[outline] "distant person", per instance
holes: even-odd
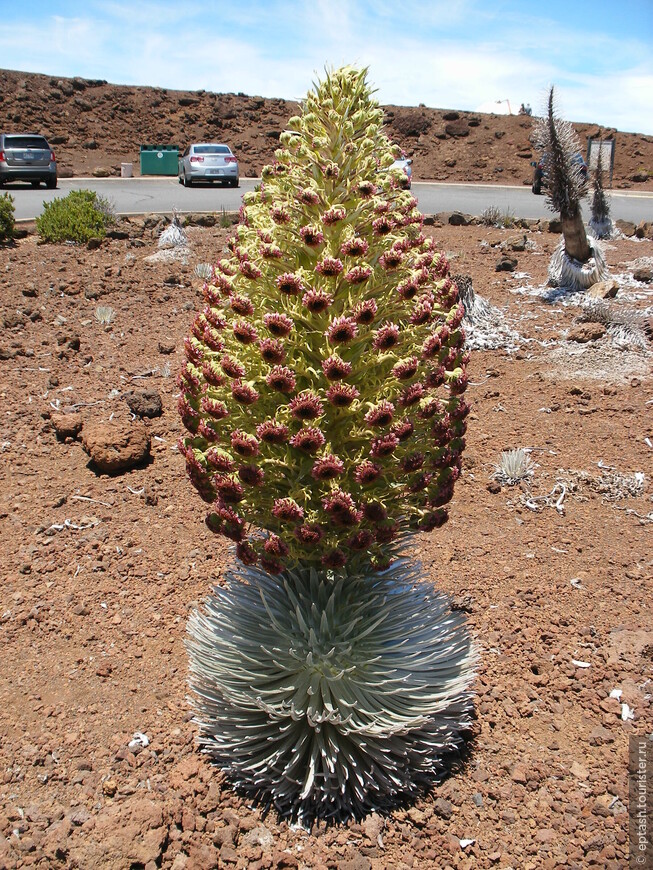
[[[530,105],[526,103],[525,108],[525,114],[529,116],[532,116],[532,109]]]

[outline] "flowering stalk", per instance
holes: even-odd
[[[463,313],[445,258],[422,232],[422,217],[400,171],[390,169],[396,150],[382,131],[383,114],[365,82],[365,72],[346,68],[328,74],[306,98],[301,115],[290,119],[272,165],[264,167],[260,189],[245,195],[240,224],[204,288],[205,309],[196,317],[187,345],[179,412],[189,433],[180,444],[192,482],[209,506],[207,522],[212,530],[236,541],[239,558],[273,573],[300,563],[336,568],[350,562],[386,567],[392,542],[408,530],[430,530],[443,524],[460,466],[468,408],[462,398],[467,382],[461,323]]]

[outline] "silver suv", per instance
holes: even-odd
[[[38,187],[41,182],[45,183],[47,188],[57,188],[57,168],[55,154],[43,135],[33,134],[16,134],[0,133],[0,186],[11,181],[29,181],[33,187]]]

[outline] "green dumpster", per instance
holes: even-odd
[[[140,145],[140,171],[141,175],[157,175],[176,176],[178,173],[178,156],[179,154],[177,145]]]

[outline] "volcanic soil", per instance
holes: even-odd
[[[472,352],[468,443],[447,526],[417,539],[413,554],[433,584],[451,594],[454,607],[465,611],[481,651],[476,690],[476,718],[468,752],[452,775],[411,807],[343,826],[297,829],[238,798],[196,747],[197,730],[187,700],[186,622],[190,611],[221,578],[232,556],[203,524],[203,506],[188,482],[175,444],[180,434],[175,379],[193,312],[203,304],[194,266],[219,256],[230,230],[221,226],[189,226],[186,261],[154,258],[163,221],[153,216],[122,221],[100,247],[40,244],[34,233],[0,249],[2,416],[0,420],[0,557],[3,567],[0,615],[0,868],[38,868],[208,870],[215,867],[380,870],[387,868],[623,868],[627,867],[628,737],[653,731],[651,598],[652,444],[651,341],[625,348],[600,324],[577,323],[582,299],[558,296],[545,288],[547,260],[560,238],[543,224],[505,229],[431,221],[426,229],[451,260],[453,272],[471,277],[476,292],[494,306],[489,324],[470,333],[478,342],[505,346]],[[606,256],[619,289],[610,311],[651,313],[653,241],[632,237],[604,243]],[[491,478],[503,450],[529,447],[535,473],[521,485],[503,485]],[[139,464],[113,474],[102,473],[85,450],[105,441],[96,461],[128,453]],[[515,260],[511,271],[495,271],[501,258]]]

